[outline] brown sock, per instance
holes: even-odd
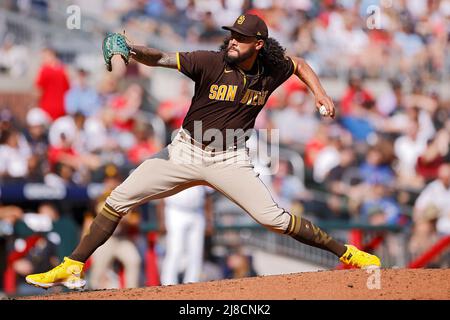
[[[89,231],[82,239],[79,244],[73,252],[69,257],[71,259],[85,263],[84,262],[91,256],[94,251],[108,240],[116,228],[120,221],[121,216],[113,211],[108,207],[105,206],[99,214],[95,218],[90,227]]]
[[[335,254],[336,256],[341,257],[345,253],[347,249],[345,245],[335,240],[325,232],[323,231],[308,220],[291,215],[291,219],[286,233],[298,241],[311,246],[326,250]]]

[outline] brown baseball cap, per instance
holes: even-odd
[[[268,38],[268,29],[266,24],[261,18],[256,15],[248,14],[243,14],[238,17],[235,22],[233,26],[222,26],[222,30],[223,29],[236,32],[246,36],[252,36],[261,38],[265,39]]]

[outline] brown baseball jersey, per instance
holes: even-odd
[[[253,128],[257,116],[262,109],[270,95],[293,74],[296,67],[295,63],[289,56],[278,66],[269,72],[257,60],[254,67],[255,71],[253,75],[245,72],[238,67],[227,63],[224,58],[225,52],[203,51],[196,51],[192,52],[176,52],[178,70],[190,78],[195,82],[195,92],[190,107],[182,125],[183,129],[187,130],[192,135],[194,131],[194,121],[202,121],[202,134],[209,129],[219,129],[225,138],[226,129],[242,129],[246,131]],[[202,142],[208,145],[208,140]]]

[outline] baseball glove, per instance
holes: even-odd
[[[123,59],[126,65],[129,63],[130,56],[130,52],[131,48],[127,43],[124,35],[117,33],[109,33],[103,41],[102,48],[104,60],[108,71],[112,71],[112,67],[111,60],[114,55],[119,54]]]

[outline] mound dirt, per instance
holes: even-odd
[[[116,290],[100,290],[54,294],[44,294],[40,296],[27,297],[27,299],[58,300],[163,300],[310,300],[319,299],[332,300],[336,299],[351,300],[409,299],[450,299],[450,269],[383,269],[381,270],[349,270],[312,272],[291,274],[216,281],[179,285]]]

